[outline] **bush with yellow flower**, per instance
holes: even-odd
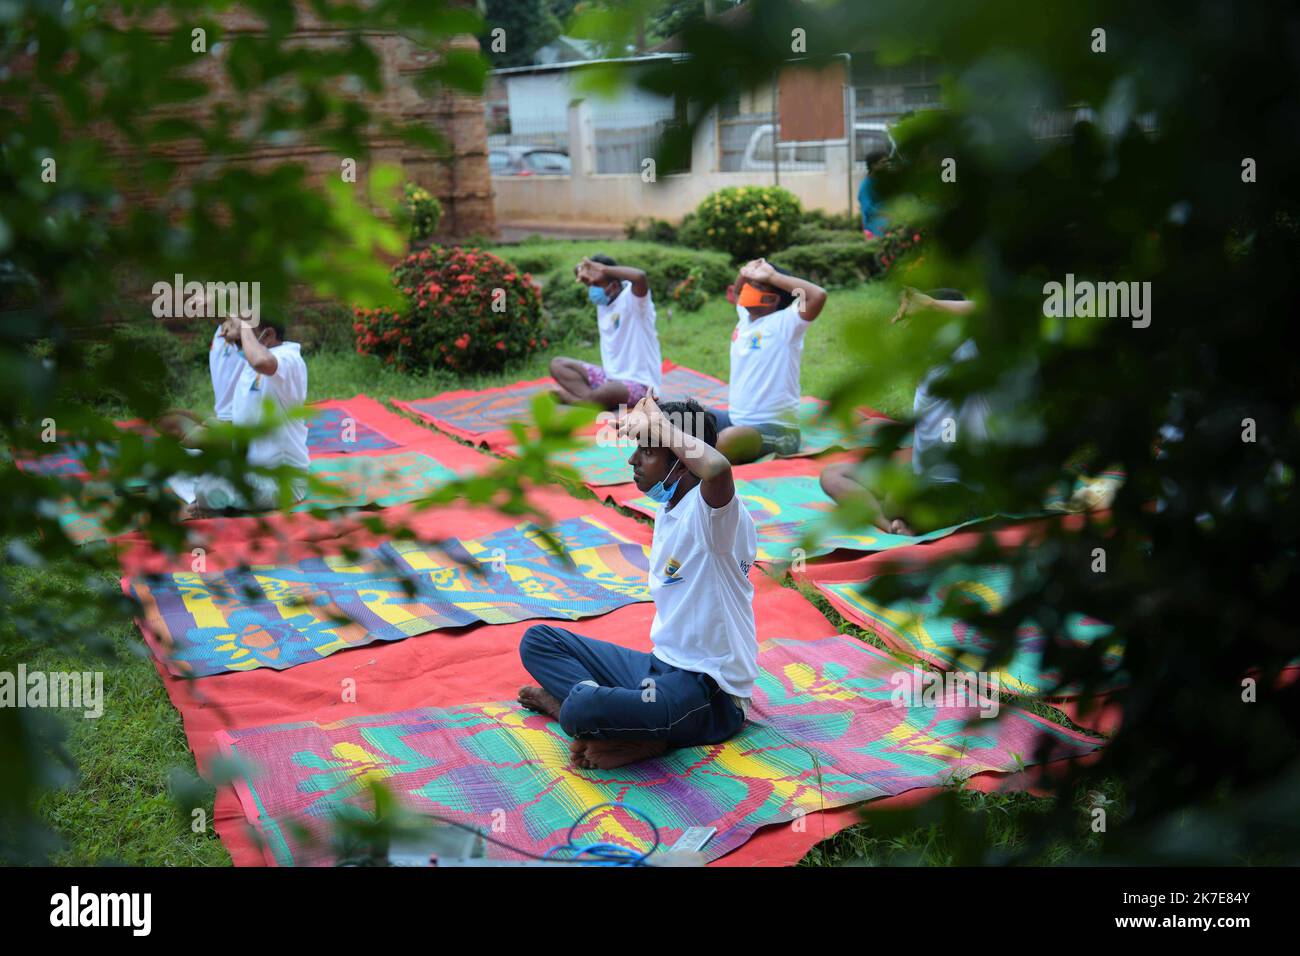
[[[798,198],[788,190],[774,186],[726,187],[709,195],[700,203],[692,217],[692,233],[706,245],[729,253],[738,262],[769,255],[789,244],[792,235],[802,219],[803,211]]]

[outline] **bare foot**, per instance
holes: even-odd
[[[518,702],[529,709],[545,714],[555,719],[559,717],[561,702],[553,695],[542,688],[535,686],[523,686],[518,693]]]
[[[906,536],[914,536],[912,529],[901,519],[894,519],[890,524],[889,530],[891,534]]]
[[[571,758],[574,764],[582,768],[593,769],[593,765],[589,763],[586,757],[586,751],[589,741],[575,738],[570,742],[570,750]]]
[[[579,765],[594,769],[608,770],[664,754],[668,748],[664,741],[650,740],[645,741],[629,740],[588,740],[583,758],[586,762]]]

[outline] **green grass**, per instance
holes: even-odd
[[[54,648],[11,636],[5,643],[18,652],[4,657],[23,661],[31,672],[103,671],[104,677],[104,707],[102,716],[89,720],[76,713],[52,710],[41,714],[62,723],[67,730],[66,749],[75,762],[77,777],[70,787],[47,791],[37,802],[36,811],[64,844],[51,858],[56,864],[85,865],[116,863],[135,865],[228,865],[230,860],[212,825],[214,790],[202,782],[173,794],[170,782],[176,773],[197,780],[194,757],[188,747],[179,713],[173,708],[135,624],[128,617],[112,624],[103,634],[112,655],[105,660],[81,648]],[[51,571],[9,567],[4,570],[17,595],[28,593],[51,579]],[[73,601],[90,587],[57,571],[58,587]],[[206,826],[198,834],[191,829],[190,810],[201,808]],[[116,579],[106,575],[106,581],[116,587]]]
[[[104,669],[107,707],[101,719],[88,720],[55,714],[68,725],[67,749],[80,773],[73,785],[43,794],[37,812],[64,842],[53,860],[62,864],[229,865],[229,857],[211,827],[213,788],[203,783],[176,786],[176,781],[196,778],[194,759],[187,746],[180,717],[171,705],[133,621],[123,617],[105,632],[114,659],[106,663],[79,649],[51,649],[32,639],[0,631],[0,638],[29,668],[56,671]],[[347,332],[333,327],[320,338],[334,347],[304,348],[310,371],[310,401],[348,397],[363,392],[379,399],[427,397],[450,388],[481,388],[545,375],[551,355],[564,354],[587,360],[600,359],[593,312],[564,342],[503,373],[473,376],[404,374],[342,346]],[[869,284],[832,291],[828,304],[805,339],[802,380],[804,394],[827,398],[844,382],[869,376],[883,383],[864,392],[864,400],[890,415],[906,415],[911,405],[911,384],[886,381],[854,356],[849,330],[853,322],[879,322],[884,335],[907,334],[885,325],[897,298],[884,284]],[[811,850],[803,865],[837,865],[852,862],[952,863],[951,832],[933,822],[883,837],[869,822],[850,827]],[[735,308],[716,296],[700,310],[688,313],[658,302],[659,334],[664,357],[726,380]],[[1017,846],[1022,814],[1040,812],[1045,802],[1024,794],[962,793],[963,808],[986,819],[985,837],[994,848]],[[530,243],[515,250],[546,259],[554,270],[587,253],[603,251],[631,264],[653,244],[632,242],[572,243]],[[177,351],[180,373],[173,403],[202,410],[211,402],[204,341]],[[840,631],[880,645],[877,639],[841,618],[818,593],[800,589]],[[35,575],[26,569],[4,568],[16,591],[35,586]],[[196,806],[206,814],[206,830],[192,832],[190,810]],[[1083,843],[1054,852],[1050,862],[1068,859],[1088,847]],[[1058,711],[1035,702],[1018,702],[1064,723]],[[87,584],[64,578],[59,583],[72,597]]]

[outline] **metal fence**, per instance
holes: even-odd
[[[719,169],[724,172],[735,172],[744,170],[747,152],[753,155],[763,147],[764,138],[760,131],[765,127],[771,127],[774,121],[773,113],[740,114],[718,119]],[[766,161],[769,167],[772,161],[770,135],[766,139]],[[753,140],[755,149],[749,148]]]
[[[673,126],[673,116],[649,112],[598,115],[594,120],[592,132],[595,156],[596,174],[641,174],[646,167],[645,160],[656,158],[664,135]],[[689,157],[682,168],[667,170],[656,170],[657,174],[670,172],[690,172]]]
[[[487,137],[488,147],[528,146],[549,147],[568,152],[568,130],[567,125],[561,129],[537,130],[526,132],[514,132],[503,134],[492,134]]]
[[[1076,124],[1082,122],[1094,123],[1106,135],[1112,137],[1118,136],[1126,126],[1129,116],[1099,115],[1090,107],[1077,107],[1072,109],[1061,109],[1057,110],[1041,109],[1034,112],[1029,119],[1030,132],[1035,138],[1044,140],[1071,137]],[[1158,121],[1155,113],[1144,113],[1132,117],[1142,132],[1150,136],[1158,131]]]
[[[527,164],[521,154],[527,151],[514,148],[519,147],[541,148],[569,154],[569,139],[567,121],[560,125],[551,120],[526,125],[522,130],[516,123],[510,133],[491,134],[487,138],[489,154],[489,168],[492,175],[513,175],[522,172]],[[563,164],[556,169],[564,169]],[[530,172],[539,172],[535,168]]]

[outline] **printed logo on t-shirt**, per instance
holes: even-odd
[[[662,583],[665,585],[679,583],[685,579],[677,575],[681,567],[681,562],[677,559],[673,557],[669,557],[664,566]]]
[[[256,376],[249,390],[251,392],[256,392],[261,391],[261,385],[263,376],[259,373]]]
[[[612,318],[612,327],[615,332],[620,328],[621,320],[621,315],[615,314]]]
[[[738,560],[739,566],[743,574],[747,576],[753,564],[754,563],[742,560]]]
[[[757,331],[752,333],[747,333],[748,341],[747,349],[751,351],[761,350],[762,331]]]

